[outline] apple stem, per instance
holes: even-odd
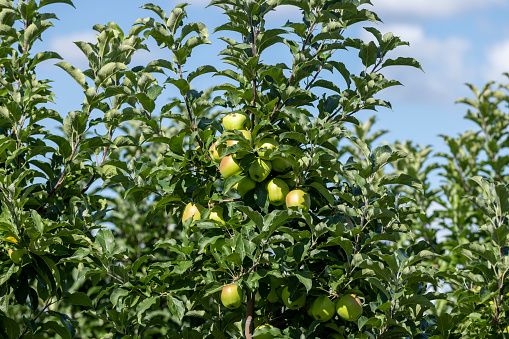
[[[251,293],[251,295],[247,302],[246,307],[246,318],[245,331],[245,335],[246,339],[252,339],[252,337],[254,330],[254,326],[253,322],[254,318],[254,294]]]

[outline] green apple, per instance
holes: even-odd
[[[287,160],[283,158],[275,158],[271,160],[273,170],[282,173],[286,172],[291,166],[291,163]]]
[[[223,216],[223,210],[220,206],[216,206],[210,210],[209,219],[211,219],[217,221],[221,224],[224,225],[225,223]]]
[[[274,150],[277,150],[279,144],[275,139],[271,138],[264,138],[257,142],[256,148],[258,155],[261,159],[267,160]]]
[[[319,296],[313,303],[311,309],[311,313],[315,320],[320,320],[321,322],[325,322],[329,320],[333,317],[336,310],[335,304],[326,296]]]
[[[357,296],[353,294],[348,294],[340,298],[336,304],[336,311],[339,316],[348,321],[356,321],[361,315],[363,311],[361,302]]]
[[[314,300],[308,305],[307,310],[307,315],[312,318],[314,318],[312,312],[312,307]]]
[[[303,294],[296,300],[290,300],[290,293],[287,286],[282,290],[281,298],[283,302],[289,309],[294,310],[302,308],[305,305],[306,301],[306,296],[307,295]]]
[[[271,179],[267,185],[268,198],[270,203],[276,206],[279,206],[285,203],[286,196],[289,192],[289,188],[286,182],[279,178]]]
[[[221,163],[220,162],[219,170],[222,176],[226,179],[230,177],[235,175],[239,175],[243,172],[241,168],[231,155],[229,155],[222,158]]]
[[[251,179],[257,182],[261,182],[261,181],[265,180],[270,173],[272,168],[270,161],[264,160],[260,158],[256,158],[256,159],[251,165],[249,169],[249,175]]]
[[[248,192],[255,188],[256,186],[256,182],[251,179],[252,178],[246,177],[237,182],[233,187],[237,192],[238,195],[242,197]]]
[[[254,334],[254,338],[259,339],[271,339],[275,338],[273,334],[269,333],[257,334],[256,332],[265,328],[270,329],[274,328],[273,327],[273,326],[269,324],[265,324],[255,328]]]
[[[272,287],[271,287],[271,291],[269,293],[267,297],[267,301],[271,303],[276,303],[279,299],[279,295],[277,293],[276,288]]]
[[[221,160],[221,154],[224,148],[222,145],[216,145],[216,142],[215,142],[210,146],[209,150],[212,160],[213,160],[217,163],[219,163]]]
[[[238,308],[242,304],[243,298],[243,293],[241,288],[237,285],[233,284],[229,284],[224,286],[221,293],[221,301],[223,305],[229,309],[234,309]]]
[[[182,222],[185,222],[187,219],[192,218],[194,222],[195,221],[201,219],[201,211],[203,210],[203,206],[199,204],[195,203],[188,203],[185,208],[182,217]]]
[[[299,207],[304,211],[307,212],[310,208],[311,204],[311,200],[309,194],[299,189],[298,189],[290,191],[286,196],[286,200],[285,198],[287,208],[290,209],[295,209]]]
[[[230,113],[224,117],[222,121],[224,130],[240,130],[245,129],[249,127],[249,120],[248,116],[242,113]]]
[[[23,253],[24,255],[26,252],[26,250],[15,250],[9,249],[8,252],[10,258],[15,264],[20,265],[22,262]]]

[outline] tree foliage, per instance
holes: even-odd
[[[127,33],[114,23],[94,25],[96,43],[74,42],[88,59],[88,69],[78,69],[50,50],[33,54],[33,47],[57,18],[48,11],[54,3],[74,4],[69,0],[0,1],[0,325],[0,336],[8,338],[293,338],[490,338],[506,336],[509,215],[508,142],[507,86],[490,83],[480,90],[470,84],[474,97],[458,100],[469,107],[466,117],[479,127],[456,137],[442,136],[449,150],[439,154],[408,141],[385,146],[376,141],[388,131],[372,131],[375,117],[361,123],[355,116],[360,111],[392,106],[378,96],[383,89],[401,84],[383,75],[388,66],[422,67],[415,59],[398,57],[396,48],[409,44],[391,33],[383,34],[373,26],[365,28],[374,38],[368,42],[352,35],[352,27],[380,20],[368,0],[212,0],[210,4],[223,10],[225,23],[215,28],[226,47],[219,54],[223,66],[203,65],[193,70],[186,66],[195,49],[204,51],[211,42],[207,26],[187,20],[186,3],[165,10],[151,3],[140,7],[153,16],[136,20]],[[51,80],[37,78],[37,65],[50,59],[82,87],[84,102],[66,114],[52,109]],[[335,313],[327,322],[317,317],[315,300],[336,302],[349,294],[361,304],[362,314],[345,318]],[[274,178],[309,197],[310,206],[275,203],[266,185]],[[281,6],[295,6],[301,11],[302,19],[274,29],[266,22],[267,14]],[[147,49],[150,41],[162,49],[167,57],[141,65],[132,65],[133,54]],[[222,287],[233,283],[241,288],[241,307],[227,309],[221,302]],[[248,120],[243,131],[225,129],[221,119],[232,114],[244,115]],[[266,57],[275,46],[287,48],[289,63],[267,64]],[[194,86],[206,74],[219,77],[225,82],[205,91]],[[252,182],[255,163],[263,163],[270,169],[266,176]],[[231,157],[239,170],[225,176],[223,161]],[[48,130],[43,123],[52,118],[60,130]],[[197,214],[184,216],[185,206],[196,206]],[[432,185],[432,177],[441,176],[440,188]],[[354,64],[345,61],[344,54],[357,58]],[[214,159],[213,146],[217,149],[221,165]],[[269,139],[275,147],[260,145]],[[181,93],[168,101],[168,93]]]

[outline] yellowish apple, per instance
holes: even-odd
[[[256,147],[258,155],[261,159],[268,160],[273,151],[278,149],[279,144],[275,139],[267,137],[268,138],[264,138],[257,142]]]
[[[220,206],[216,206],[210,211],[209,218],[210,219],[217,221],[221,224],[224,225],[225,223],[223,216],[223,210]]]
[[[235,161],[231,155],[229,155],[222,158],[219,168],[219,170],[222,176],[226,179],[232,176],[242,174],[242,170],[238,163]]]
[[[238,308],[242,304],[243,298],[243,293],[241,288],[237,285],[233,284],[228,284],[230,285],[225,285],[222,290],[221,297],[222,304],[229,309],[234,309]]]
[[[305,212],[307,212],[310,208],[311,204],[311,200],[309,194],[299,189],[298,189],[290,191],[286,196],[286,200],[285,198],[287,208],[290,209],[294,209],[299,207]]]
[[[186,206],[182,215],[182,222],[185,222],[187,219],[192,218],[193,222],[197,220],[201,219],[201,211],[203,210],[203,206],[197,203],[188,203]]]
[[[219,163],[221,160],[221,154],[224,148],[222,145],[217,145],[217,143],[215,142],[210,146],[209,150],[212,160],[213,160],[217,163]]]

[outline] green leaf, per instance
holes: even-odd
[[[77,135],[81,134],[85,131],[87,119],[88,119],[88,115],[84,112],[80,111],[73,111],[69,113],[64,121],[63,130],[66,136],[73,142]]]
[[[424,194],[424,190],[421,182],[417,179],[410,175],[403,173],[396,175],[392,174],[386,175],[383,176],[380,181],[380,185],[386,185],[395,184],[408,186],[413,188],[420,192],[422,194]]]
[[[19,270],[19,266],[13,263],[10,266],[6,265],[3,266],[0,272],[0,286],[1,286],[10,279],[11,276]]]
[[[29,69],[33,69],[33,67],[41,62],[51,59],[59,59],[61,60],[62,58],[58,53],[49,51],[50,52],[41,52],[37,53],[29,63],[27,67]]]
[[[19,338],[20,332],[19,326],[17,322],[12,319],[7,317],[3,315],[0,315],[0,324],[2,324],[9,339],[15,339]]]
[[[72,0],[41,0],[39,4],[38,10],[39,9],[47,5],[52,4],[58,3],[62,3],[70,5],[75,8],[74,4],[73,4]]]
[[[334,203],[334,197],[328,190],[328,189],[321,184],[317,182],[313,182],[309,185],[315,188],[318,192],[324,196],[329,204],[333,205]]]
[[[135,276],[140,266],[145,262],[153,256],[151,255],[143,255],[134,262],[132,266],[132,274]]]
[[[158,296],[153,296],[145,299],[137,305],[136,309],[136,313],[140,316],[153,305],[158,302]]]
[[[49,321],[45,323],[44,323],[43,327],[46,329],[50,329],[54,331],[64,339],[72,339],[72,337],[69,328],[61,325],[54,321]]]
[[[109,253],[113,252],[113,251],[116,246],[114,237],[111,230],[109,229],[102,229],[97,232],[96,236],[96,240],[100,245],[104,252]]]
[[[199,67],[194,71],[189,74],[187,78],[187,82],[190,83],[191,83],[192,80],[199,76],[204,74],[213,72],[217,72],[216,68],[212,66],[208,65],[204,65]]]
[[[88,90],[88,85],[87,85],[85,76],[82,72],[82,71],[76,68],[67,62],[62,61],[55,64],[58,66],[68,73],[84,90]]]
[[[110,297],[110,300],[114,308],[116,306],[120,298],[123,297],[127,296],[129,293],[130,292],[126,290],[121,288],[116,288],[112,293]]]
[[[381,68],[392,66],[409,66],[417,68],[423,71],[421,64],[416,60],[414,58],[404,57],[399,57],[396,59],[388,59],[382,64]]]
[[[36,39],[40,38],[43,32],[47,29],[54,25],[50,22],[42,21],[38,21],[31,23],[27,28],[24,33],[24,37],[25,43],[28,43],[28,47],[32,45]]]
[[[242,212],[246,214],[248,218],[252,220],[255,224],[258,229],[261,231],[264,225],[264,220],[262,216],[259,212],[255,211],[250,207],[248,206],[241,205],[239,206],[235,206],[235,208]]]
[[[299,271],[295,272],[295,275],[298,279],[305,287],[308,293],[310,289],[311,291],[312,285],[312,277],[310,273],[305,271]]]
[[[41,217],[36,210],[32,210],[31,213],[34,224],[35,225],[37,230],[41,235],[44,234],[44,225]]]
[[[172,10],[166,23],[166,26],[170,31],[172,35],[175,35],[177,30],[182,24],[183,19],[188,15],[184,9],[184,7],[188,4],[179,4],[176,8]]]
[[[127,69],[127,65],[126,67],[123,63],[117,62],[111,62],[101,67],[97,74],[95,81],[96,88],[99,88],[103,86],[104,82],[117,73],[122,70]]]
[[[170,83],[177,87],[179,90],[182,96],[184,96],[188,94],[190,89],[190,85],[188,81],[184,79],[170,79],[170,78],[166,80],[166,83]]]
[[[378,57],[378,48],[374,42],[370,42],[369,44],[362,44],[359,53],[359,57],[361,58],[362,62],[365,67],[369,67],[375,63]]]
[[[87,307],[92,307],[92,302],[90,298],[86,293],[80,292],[75,292],[65,297],[65,299],[71,303],[73,305],[77,305]]]
[[[0,24],[0,36],[5,37],[9,37],[17,38],[17,30],[12,27],[8,25],[2,24]]]
[[[158,15],[162,21],[166,21],[167,19],[166,13],[157,5],[155,5],[151,3],[147,3],[140,7],[143,9],[151,10],[152,11]]]
[[[184,303],[180,300],[172,296],[168,296],[167,299],[167,304],[170,311],[180,322],[182,320],[185,314],[186,309]],[[222,290],[222,285],[220,287]]]

